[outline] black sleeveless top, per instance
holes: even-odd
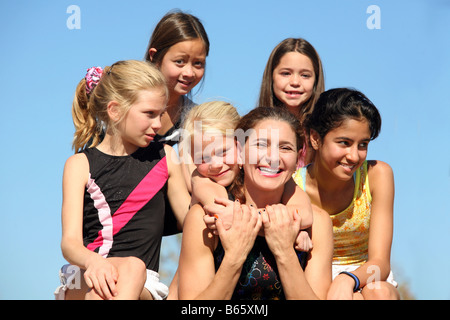
[[[284,300],[285,298],[274,256],[271,252],[264,237],[258,236],[253,247],[248,256],[243,266],[242,271],[232,297],[231,300]],[[214,258],[216,273],[220,266],[225,253],[220,241],[214,252]],[[302,270],[306,265],[307,252],[296,251]]]
[[[83,234],[84,245],[89,249],[105,257],[121,257],[134,256],[142,259],[148,268],[157,272],[159,267],[160,249],[166,212],[166,202],[168,171],[166,157],[163,144],[152,142],[149,147],[139,149],[130,156],[113,156],[103,153],[95,148],[89,148],[83,151],[89,162],[90,177],[84,195]]]

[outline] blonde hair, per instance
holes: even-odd
[[[72,114],[75,131],[73,143],[73,149],[77,153],[88,147],[96,147],[101,141],[104,128],[110,129],[114,132],[117,125],[123,118],[137,99],[139,91],[160,88],[168,98],[168,92],[165,78],[158,69],[147,62],[134,60],[127,60],[125,61],[119,61],[104,69],[100,80],[89,95],[86,91],[86,78],[82,79],[77,86],[75,95],[72,106]],[[122,118],[117,122],[111,122],[107,112],[108,102],[115,101],[120,105]]]
[[[219,133],[223,135],[234,135],[234,130],[240,119],[240,116],[235,107],[228,102],[220,101],[214,101],[201,104],[194,107],[187,113],[182,126],[182,136],[180,144],[180,154],[183,154],[183,157],[190,156],[191,150],[191,144],[194,134],[202,134],[210,132]],[[201,133],[195,130],[201,128]]]

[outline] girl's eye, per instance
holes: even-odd
[[[365,150],[368,148],[368,143],[366,142],[362,143],[360,143],[359,146],[360,149]]]
[[[198,61],[199,62],[195,62],[194,65],[195,67],[199,68],[203,68],[204,66],[204,62]]]
[[[182,59],[177,59],[179,60],[175,60],[175,64],[179,65],[183,65],[184,64],[184,60]]]
[[[267,144],[264,142],[260,142],[256,143],[256,146],[259,148],[263,148],[267,147]]]
[[[283,151],[291,151],[294,149],[290,146],[280,146],[280,149]]]

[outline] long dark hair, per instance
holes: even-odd
[[[300,121],[302,123],[307,115],[311,113],[315,103],[320,95],[325,89],[324,78],[324,74],[321,60],[319,55],[315,49],[307,40],[300,38],[287,38],[279,43],[272,51],[267,62],[263,75],[258,104],[258,106],[264,106],[279,107],[283,105],[276,97],[273,91],[273,71],[279,64],[281,59],[286,53],[293,52],[297,52],[306,56],[311,60],[314,69],[315,77],[314,89],[310,99],[302,106]]]
[[[163,58],[171,46],[183,41],[198,39],[202,40],[205,46],[206,56],[208,56],[210,44],[207,34],[200,20],[196,17],[190,14],[179,11],[173,11],[166,14],[157,24],[150,39],[145,56],[145,60],[153,63],[157,66],[159,66]],[[151,58],[149,52],[150,48],[154,48],[158,51]]]

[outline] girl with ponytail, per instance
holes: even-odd
[[[168,288],[160,282],[158,272],[161,241],[164,229],[165,211],[168,202],[181,227],[188,209],[190,199],[175,152],[170,146],[153,141],[157,131],[161,126],[161,115],[165,112],[168,96],[164,75],[148,62],[130,60],[118,62],[104,69],[98,67],[90,68],[77,87],[72,109],[75,132],[73,143],[75,154],[68,159],[65,165],[63,178],[62,231],[61,247],[63,255],[70,264],[63,267],[60,273],[61,285],[55,292],[56,299],[165,299],[168,294]]]

